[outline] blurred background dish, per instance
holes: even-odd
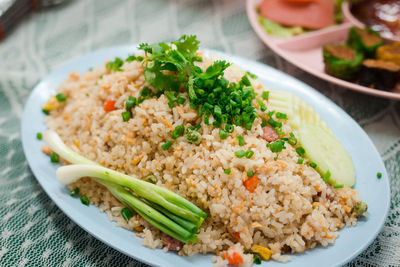
[[[400,0],[361,0],[361,1],[351,4],[347,2],[343,4],[343,15],[347,20],[360,27],[367,26],[380,33],[383,38],[390,41],[400,41]]]
[[[0,0],[0,41],[8,34],[17,23],[21,21],[22,18],[30,12],[40,10],[40,9],[56,5],[63,3],[66,0],[5,0]]]
[[[270,15],[265,18],[261,16],[269,13],[262,13],[268,0],[248,0],[246,4],[247,14],[251,25],[260,39],[276,53],[296,66],[320,78],[332,83],[363,93],[386,98],[400,100],[400,84],[398,83],[391,88],[383,88],[386,90],[379,90],[374,88],[382,89],[382,85],[376,86],[368,82],[360,84],[333,76],[326,73],[322,50],[322,47],[329,44],[345,43],[349,36],[349,31],[354,25],[354,21],[348,21],[349,6],[346,2],[343,6],[343,9],[337,10],[342,7],[342,1],[336,1],[334,8],[319,8],[331,17],[333,12],[334,21],[330,24],[321,22],[319,29],[312,29],[297,25],[291,24],[295,21],[291,19],[284,22],[281,18],[278,22],[272,21]],[[282,12],[292,12],[292,7],[286,9],[286,6],[295,4],[299,5],[299,1],[303,4],[312,5],[327,5],[327,1],[301,0],[272,0],[271,1],[281,1],[285,7],[278,6]],[[302,9],[303,14],[302,19],[307,21],[307,16],[310,16],[311,8],[306,12]],[[340,6],[336,4],[340,2]],[[286,17],[282,14],[282,18]]]

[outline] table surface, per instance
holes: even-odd
[[[25,103],[32,89],[45,75],[64,62],[72,58],[100,48],[115,45],[173,40],[184,34],[196,34],[201,42],[202,47],[216,49],[262,62],[279,69],[307,83],[337,103],[359,123],[371,138],[384,160],[389,176],[391,187],[391,208],[383,229],[371,246],[347,266],[400,266],[400,101],[396,102],[361,94],[330,84],[312,76],[286,62],[276,55],[261,42],[251,28],[246,15],[244,0],[144,0],[140,1],[82,0],[71,0],[60,6],[35,13],[26,17],[0,45],[0,266],[7,266],[144,266],[138,262],[105,245],[88,234],[61,212],[47,196],[38,183],[30,170],[23,153],[20,137],[20,121]]]

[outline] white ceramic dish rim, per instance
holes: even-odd
[[[342,143],[352,156],[359,176],[356,186],[363,198],[367,200],[371,215],[368,219],[360,221],[356,227],[346,228],[340,231],[340,235],[335,244],[326,248],[319,247],[301,254],[293,255],[291,260],[284,266],[320,266],[321,261],[327,266],[338,266],[344,264],[354,258],[371,244],[380,231],[387,216],[390,200],[390,192],[388,178],[384,165],[374,145],[365,133],[352,118],[327,98],[307,85],[279,71],[265,65],[242,58],[214,51],[207,51],[218,54],[230,61],[259,76],[262,82],[272,88],[289,91],[301,97],[314,107],[328,123],[332,128],[335,135]],[[100,65],[106,58],[110,59],[118,56],[125,57],[136,50],[135,46],[128,45],[102,49],[74,59],[58,68],[42,80],[34,89],[27,101],[22,120],[22,135],[23,149],[31,169],[39,182],[48,195],[64,213],[82,228],[101,241],[125,254],[144,262],[156,266],[196,266],[211,265],[211,255],[197,255],[193,257],[183,257],[170,253],[163,253],[161,249],[151,250],[141,245],[141,239],[136,237],[134,233],[116,226],[93,206],[87,207],[80,204],[79,200],[69,196],[68,190],[59,183],[55,177],[56,166],[51,164],[48,158],[39,150],[43,143],[35,140],[35,134],[45,129],[41,107],[47,98],[54,93],[58,85],[73,70],[84,72],[93,66]],[[281,266],[276,262],[263,262],[264,266]],[[382,172],[383,178],[379,180],[375,177],[377,171]],[[369,162],[373,160],[364,170],[363,162]]]

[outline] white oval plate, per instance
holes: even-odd
[[[339,266],[351,260],[364,250],[374,240],[381,229],[387,216],[390,199],[390,193],[388,177],[383,163],[380,156],[375,147],[367,135],[351,117],[329,99],[307,85],[277,70],[262,64],[242,58],[218,52],[210,51],[221,55],[228,60],[257,75],[262,83],[270,88],[292,92],[311,104],[333,130],[334,134],[344,146],[351,156],[355,165],[357,176],[357,182],[355,186],[363,199],[368,203],[370,216],[366,219],[361,219],[355,227],[349,227],[340,231],[340,235],[334,245],[324,248],[320,247],[301,254],[293,255],[285,267],[296,266],[327,266]],[[36,133],[45,130],[44,117],[41,108],[50,95],[55,94],[55,90],[71,71],[86,72],[89,68],[102,64],[107,59],[112,59],[117,56],[124,58],[138,50],[133,46],[118,46],[92,52],[68,62],[54,71],[46,77],[35,87],[26,104],[22,121],[22,135],[23,149],[31,169],[44,190],[63,212],[77,224],[99,240],[123,253],[148,264],[159,266],[212,266],[211,255],[197,255],[193,257],[181,257],[173,253],[164,253],[159,249],[152,250],[142,246],[140,237],[135,237],[135,233],[116,226],[106,218],[105,214],[98,211],[97,207],[93,206],[88,207],[81,204],[79,199],[70,197],[68,190],[57,181],[55,172],[58,165],[50,163],[49,157],[43,154],[40,149],[44,142],[36,140]],[[263,266],[282,266],[279,262],[263,262]],[[381,179],[376,178],[377,171],[383,174]]]

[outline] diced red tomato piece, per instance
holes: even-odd
[[[229,248],[226,252],[226,258],[228,261],[230,265],[239,265],[244,263],[243,258],[240,253],[236,252],[234,248]]]
[[[107,99],[107,100],[104,105],[104,110],[105,112],[109,112],[118,109],[115,106],[116,100],[112,99]]]
[[[245,181],[244,180],[244,185],[246,189],[247,190],[251,193],[253,193],[257,187],[259,183],[258,178],[256,175],[253,175],[253,176],[249,178]]]

